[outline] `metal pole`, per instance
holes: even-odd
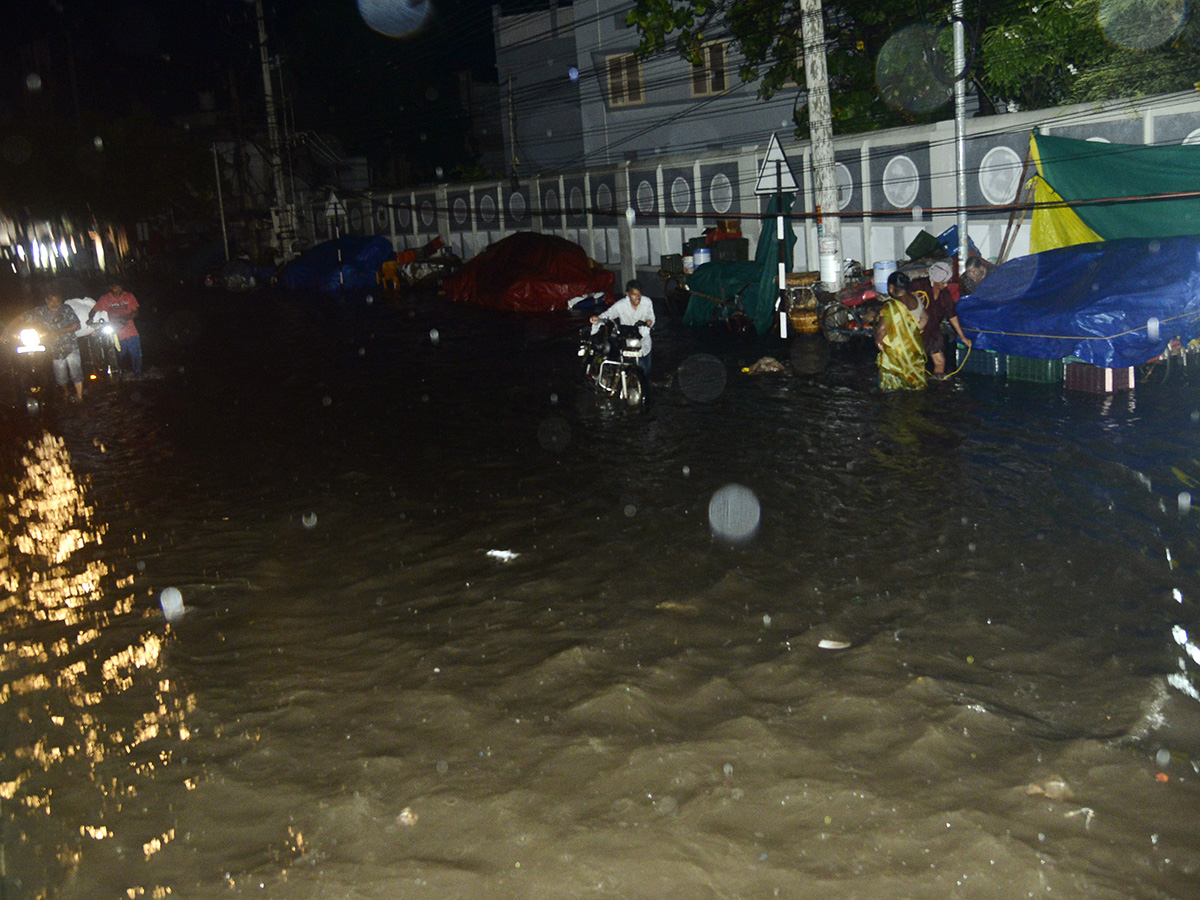
[[[825,38],[821,0],[801,0],[805,71],[816,198],[816,204],[828,213],[838,210],[831,105],[825,49]],[[819,234],[818,243],[819,254],[822,258],[822,279],[828,289],[835,291],[841,288],[842,272],[838,259],[841,253],[840,218],[830,213]]]
[[[788,335],[787,325],[788,321],[786,282],[786,243],[784,226],[782,179],[782,161],[776,160],[776,170],[775,174],[777,214],[776,223],[778,254],[778,293],[777,306],[779,317],[780,338],[786,339]]]
[[[216,142],[212,146],[218,203],[224,251],[226,262],[230,262],[230,257],[225,214],[224,212],[220,170]]]
[[[965,272],[969,243],[967,218],[965,131],[966,64],[965,47],[965,29],[963,19],[964,0],[953,0],[953,15],[955,128],[956,148],[956,193],[959,273]]]

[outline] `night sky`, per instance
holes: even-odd
[[[253,2],[242,0],[178,0],[169,3],[132,0],[26,0],[7,9],[0,47],[3,54],[3,88],[0,92],[0,127],[25,118],[49,115],[116,118],[137,110],[149,111],[162,122],[198,111],[201,93],[211,94],[220,109],[234,98],[259,103],[261,80]],[[478,79],[494,79],[490,4],[484,0],[434,0],[434,12],[422,33],[402,40],[374,33],[362,22],[354,0],[265,0],[271,54],[284,58],[286,96],[298,128],[335,134],[349,150],[359,152],[386,143],[411,139],[419,119],[436,120],[458,69],[472,69]],[[28,83],[31,72],[39,72],[43,84]]]

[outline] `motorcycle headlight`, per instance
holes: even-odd
[[[42,345],[40,335],[36,329],[32,328],[27,328],[21,330],[18,334],[19,341],[18,352],[31,352],[45,349]]]
[[[626,347],[630,349],[641,349],[642,345],[642,338],[632,337],[626,339]]]
[[[111,324],[106,324],[101,328],[102,334],[110,335],[115,333],[115,329]]]

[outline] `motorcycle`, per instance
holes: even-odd
[[[92,316],[90,325],[84,326],[90,328],[86,338],[90,367],[93,376],[119,383],[122,378],[120,341],[117,335],[118,329],[114,323],[110,322],[107,313],[103,310]]]
[[[647,379],[637,360],[641,357],[642,340],[639,325],[624,325],[603,318],[592,333],[581,335],[579,354],[583,364],[585,378],[597,393],[613,398],[633,408],[640,408],[644,402],[647,391]]]
[[[16,342],[10,346],[11,353],[9,359],[14,405],[23,407],[29,415],[34,416],[39,414],[48,402],[51,392],[51,384],[49,354],[38,329],[24,326],[16,335]]]

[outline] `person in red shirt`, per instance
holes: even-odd
[[[138,312],[139,305],[134,295],[124,289],[120,280],[114,277],[109,279],[109,292],[101,297],[96,303],[88,317],[88,323],[91,324],[98,313],[105,312],[109,321],[117,330],[117,336],[120,342],[122,354],[128,358],[132,373],[135,378],[140,378],[142,374],[142,351],[139,333],[134,322]]]

